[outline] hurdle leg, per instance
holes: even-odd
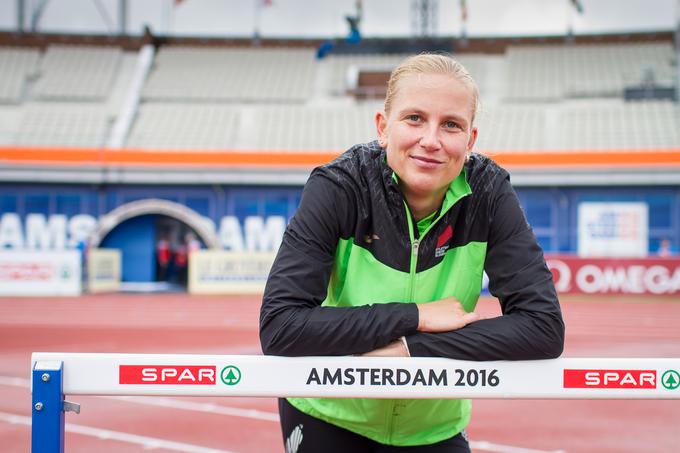
[[[63,383],[63,361],[36,361],[32,373],[32,453],[64,453],[64,406]]]

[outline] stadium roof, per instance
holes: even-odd
[[[19,29],[20,5],[24,6],[23,18],[24,30],[31,30],[33,21],[37,32],[56,33],[119,34],[123,25],[128,34],[141,34],[146,23],[157,35],[228,37],[252,37],[256,29],[262,38],[319,38],[342,37],[348,33],[347,15],[356,15],[358,2],[362,5],[360,28],[362,35],[368,37],[385,37],[408,36],[413,34],[413,0],[336,0],[332,1],[290,0],[150,0],[141,1],[121,0],[47,0],[43,2],[17,0],[0,2],[0,30],[11,31]],[[419,0],[429,1],[433,16],[431,29],[434,36],[460,36],[464,28],[468,37],[496,36],[561,35],[570,30],[576,35],[671,30],[675,28],[678,8],[675,0]],[[466,8],[467,20],[463,25],[462,8]],[[125,11],[125,20],[121,20],[121,11]]]

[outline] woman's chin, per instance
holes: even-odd
[[[442,188],[433,181],[431,177],[429,178],[416,179],[407,182],[406,187],[403,188],[404,193],[413,196],[427,198],[445,193],[448,186],[446,185]]]

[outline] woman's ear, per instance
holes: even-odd
[[[471,152],[477,139],[478,131],[477,127],[472,127],[471,131],[470,132],[467,145],[466,150],[469,154]]]
[[[375,116],[376,130],[377,130],[378,140],[379,145],[383,148],[387,148],[387,121],[385,113],[382,111],[378,111]]]

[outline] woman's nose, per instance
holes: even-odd
[[[423,129],[423,134],[420,139],[420,145],[424,148],[428,150],[435,150],[440,147],[439,132],[438,127],[432,126],[428,126]]]

